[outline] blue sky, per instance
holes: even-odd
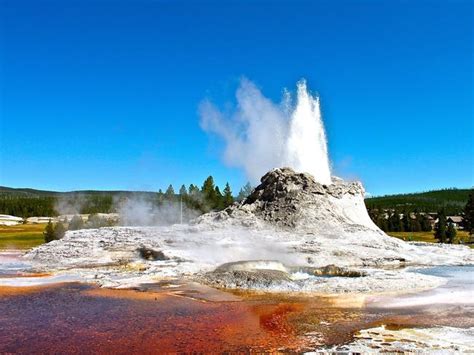
[[[469,187],[474,184],[473,159],[473,1],[292,1],[189,2],[169,1],[45,1],[0,0],[1,39],[0,44],[0,150],[0,185],[60,190],[85,189],[113,189],[154,190],[173,184],[201,183],[211,173],[221,186],[228,180],[236,191],[247,181],[243,173],[222,163],[220,144],[207,136],[199,127],[198,105],[205,98],[222,105],[233,102],[239,79],[244,76],[255,82],[267,96],[278,102],[285,87],[293,90],[297,79],[306,78],[311,89],[320,93],[334,172],[346,178],[362,180],[369,192],[376,195],[398,192],[410,192],[446,187]]]

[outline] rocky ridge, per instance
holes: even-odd
[[[264,223],[280,229],[296,229],[302,231],[322,232],[339,230],[339,232],[349,232],[354,229],[361,230],[380,231],[369,218],[363,201],[365,192],[361,182],[346,182],[334,176],[331,185],[324,185],[317,182],[312,175],[304,173],[298,173],[289,168],[278,168],[267,173],[261,179],[261,184],[244,200],[231,206],[220,212],[209,213],[198,218],[196,222],[207,224],[214,222],[221,224],[226,222],[255,226]]]

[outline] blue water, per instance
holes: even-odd
[[[13,252],[0,252],[0,277],[10,276],[15,275],[23,271],[28,271],[32,266],[21,258],[21,253]]]
[[[468,266],[438,266],[429,268],[417,269],[413,270],[413,272],[440,277],[448,279],[448,283],[440,287],[442,289],[446,288],[453,289],[462,289],[465,291],[470,291],[474,292],[474,265],[470,265]]]

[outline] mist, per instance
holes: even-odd
[[[227,165],[243,169],[249,180],[255,183],[268,171],[274,168],[286,166],[300,172],[306,172],[312,174],[317,181],[326,184],[331,184],[331,176],[326,137],[321,117],[319,97],[311,95],[307,89],[306,83],[303,79],[297,83],[297,90],[296,99],[292,99],[291,93],[285,90],[281,102],[276,103],[265,97],[253,82],[246,79],[242,79],[236,93],[237,104],[235,110],[229,113],[224,113],[210,101],[206,100],[201,103],[199,110],[201,128],[207,133],[216,135],[225,141],[223,157]]]
[[[200,213],[199,211],[187,207],[186,204],[179,201],[164,201],[160,204],[144,197],[136,196],[138,197],[130,197],[119,201],[115,203],[117,213],[120,215],[120,224],[126,226],[151,226],[168,225],[180,223],[187,223],[192,219],[196,218]]]
[[[57,212],[61,215],[71,215],[80,214],[87,202],[87,196],[81,193],[74,193],[72,194],[62,195],[57,198],[54,207]]]
[[[109,196],[110,200],[110,204],[108,209],[111,213],[98,213],[99,217],[105,221],[112,220],[120,225],[127,226],[152,226],[169,225],[179,223],[187,223],[201,214],[201,211],[191,208],[185,203],[176,198],[172,200],[166,199],[160,200],[157,194],[149,195],[131,193],[127,195]],[[99,209],[95,204],[98,201],[92,196],[80,193],[75,193],[68,195],[59,197],[55,205],[55,209],[61,216],[65,216],[70,219],[74,215],[93,215],[92,211]]]

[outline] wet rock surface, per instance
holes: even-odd
[[[286,272],[275,270],[245,270],[223,271],[222,270],[205,274],[200,280],[211,286],[222,288],[241,289],[270,289],[274,287],[279,287],[286,283],[292,282],[289,276]]]
[[[353,342],[347,344],[324,348],[320,350],[330,353],[384,353],[393,354],[397,353],[412,354],[432,353],[441,354],[455,354],[468,353],[472,354],[474,351],[474,327],[467,328],[447,327],[416,328],[394,329],[388,329],[384,326],[374,328],[364,329],[356,334]]]
[[[346,268],[335,266],[337,265],[328,265],[328,266],[317,268],[302,268],[296,269],[302,271],[315,276],[338,277],[362,277],[366,275],[366,273],[362,271],[354,270]]]
[[[269,260],[254,260],[229,263],[224,264],[218,267],[213,271],[205,274],[200,278],[201,282],[216,287],[222,288],[245,289],[276,289],[280,288],[291,289],[301,289],[301,283],[324,283],[316,277],[348,277],[352,278],[366,276],[364,272],[338,267],[334,265],[330,265],[318,268],[308,267],[288,267],[277,261]]]

